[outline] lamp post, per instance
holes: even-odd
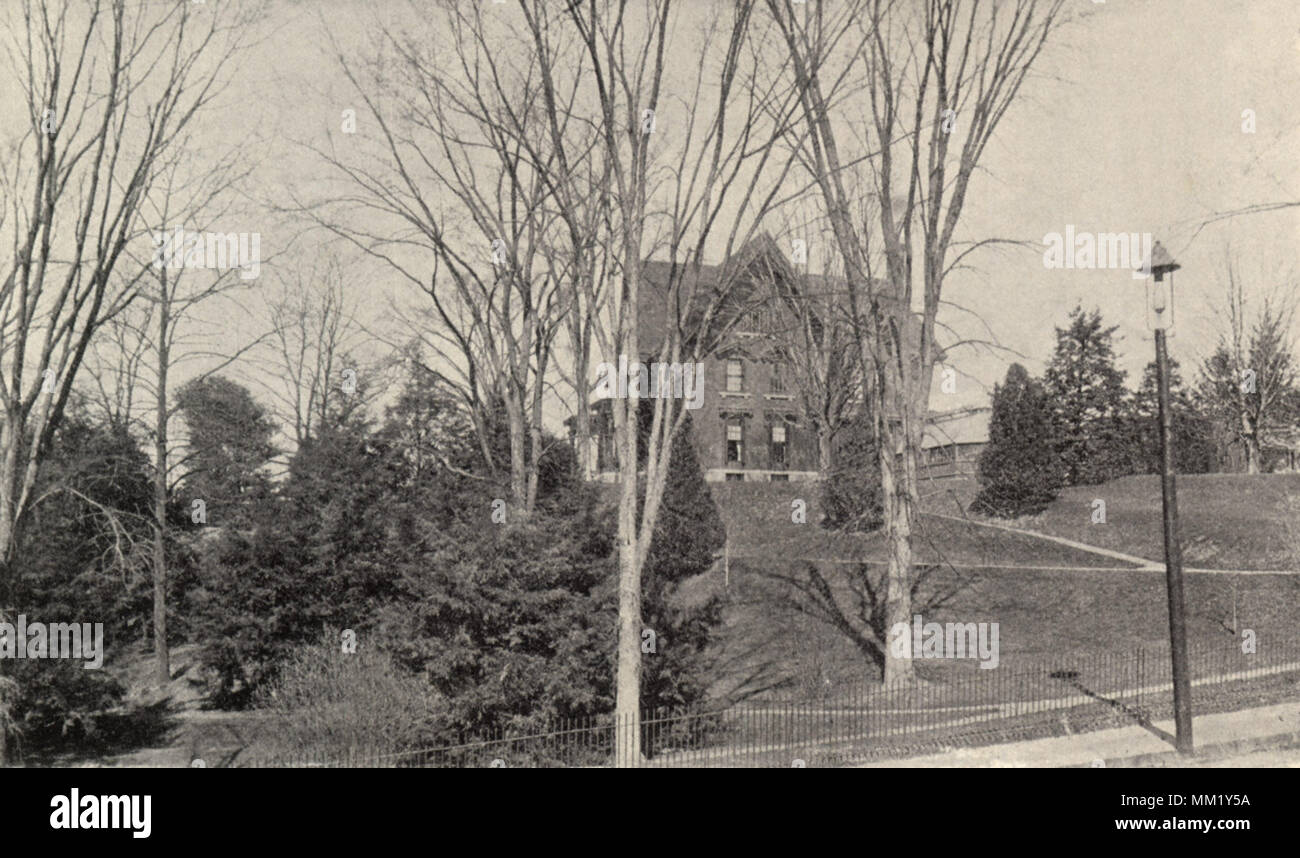
[[[1191,687],[1187,656],[1185,606],[1172,439],[1172,416],[1170,402],[1166,332],[1173,324],[1173,272],[1181,267],[1157,241],[1151,249],[1151,256],[1138,271],[1150,277],[1148,309],[1149,325],[1154,332],[1158,379],[1159,423],[1165,560],[1171,646],[1176,747],[1181,754],[1192,754],[1194,750],[1191,705]],[[1164,282],[1166,273],[1169,277],[1168,287]]]

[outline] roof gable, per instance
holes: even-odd
[[[673,325],[679,325],[684,344],[689,349],[698,335],[704,335],[700,354],[711,354],[734,339],[735,328],[746,315],[770,303],[778,294],[788,298],[797,292],[800,277],[768,233],[764,233],[749,242],[723,264],[695,266],[660,260],[648,260],[643,264],[638,316],[638,336],[643,352],[660,348]],[[713,312],[707,331],[703,330],[704,315]],[[675,278],[681,285],[675,294],[671,289]]]

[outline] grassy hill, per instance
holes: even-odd
[[[1009,668],[1037,666],[1072,658],[1125,657],[1137,646],[1158,647],[1168,639],[1164,575],[1126,567],[1126,563],[1029,536],[922,514],[914,547],[919,562],[936,564],[925,589],[953,592],[952,598],[929,619],[944,622],[990,621],[1001,624],[1002,664]],[[820,528],[815,486],[804,484],[730,484],[713,488],[730,538],[730,584],[725,628],[719,636],[722,688],[778,688],[806,693],[861,681],[874,673],[843,635],[827,623],[794,610],[779,580],[802,562],[814,561],[839,590],[860,559],[871,562],[872,576],[880,575],[885,554],[882,536],[832,534]],[[1300,565],[1300,475],[1210,475],[1179,478],[1184,548],[1188,565],[1224,569],[1293,569]],[[1012,524],[1157,561],[1163,557],[1159,479],[1145,476],[1125,478],[1102,486],[1067,490],[1045,513]],[[1300,577],[1281,575],[1193,575],[1187,577],[1188,633],[1193,647],[1232,645],[1234,629],[1252,628],[1262,641],[1294,640],[1296,604],[1300,604]],[[961,495],[971,489],[955,482],[923,498],[922,510],[957,515]],[[970,672],[973,662],[926,663],[921,673],[934,682]],[[790,522],[790,500],[810,496],[808,524]],[[1107,523],[1091,524],[1093,499],[1106,500]]]
[[[948,591],[954,595],[942,608],[924,613],[928,622],[997,622],[1000,627],[1000,667],[1012,670],[1107,658],[1126,658],[1138,647],[1157,649],[1168,644],[1168,625],[1164,576],[1158,571],[1043,570],[939,569],[926,581],[925,592]],[[727,670],[719,675],[719,685],[728,689],[741,685],[808,692],[873,680],[876,672],[844,637],[828,624],[796,611],[769,577],[774,561],[733,561],[725,628],[718,638]],[[1276,575],[1189,575],[1186,584],[1189,644],[1198,651],[1217,646],[1233,648],[1232,624],[1255,631],[1264,653],[1276,643],[1295,640],[1295,606],[1300,603],[1300,577]],[[979,672],[974,660],[940,660],[917,663],[920,676],[940,683]],[[846,569],[822,568],[834,585],[842,583]]]
[[[710,485],[728,534],[731,558],[777,563],[803,560],[882,561],[887,558],[883,533],[845,534],[821,528],[820,488],[813,483],[716,483]],[[1107,567],[1127,565],[1122,562],[1031,537],[985,527],[978,524],[924,515],[917,517],[914,550],[918,562],[967,566],[1000,566]],[[922,503],[922,508],[950,513],[961,513],[951,496],[945,493]],[[807,515],[803,525],[792,521],[792,501],[805,500]]]
[[[1180,475],[1177,481],[1181,538],[1186,565],[1216,569],[1283,570],[1300,568],[1300,474],[1245,475],[1241,474]],[[1162,504],[1159,477],[1152,475],[1125,477],[1100,486],[1066,488],[1052,505],[1039,515],[1021,519],[1015,524],[1034,530],[1140,556],[1158,562],[1163,560]],[[1092,523],[1093,502],[1098,499],[1105,501],[1106,523]]]

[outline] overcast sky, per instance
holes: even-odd
[[[962,238],[1002,237],[1028,240],[1032,248],[990,251],[972,260],[979,270],[957,272],[945,285],[945,297],[970,311],[947,314],[964,337],[991,337],[1011,352],[958,351],[951,361],[961,374],[956,396],[935,395],[936,408],[982,402],[1013,358],[1039,373],[1054,344],[1053,329],[1077,302],[1100,308],[1108,323],[1120,325],[1122,364],[1134,386],[1153,349],[1144,325],[1142,284],[1126,271],[1048,270],[1043,263],[1043,237],[1050,232],[1150,232],[1184,265],[1175,278],[1177,328],[1170,348],[1188,375],[1214,341],[1214,302],[1220,300],[1229,252],[1256,296],[1296,278],[1300,209],[1240,218],[1195,230],[1206,213],[1277,200],[1300,200],[1297,160],[1300,126],[1294,102],[1300,90],[1300,5],[1293,0],[1071,0],[1081,17],[1052,43],[988,148],[962,218]],[[337,68],[328,57],[318,14],[341,45],[364,51],[367,14],[358,0],[276,1],[263,40],[241,65],[221,112],[206,120],[214,139],[255,139],[265,158],[259,192],[280,196],[287,185],[312,181],[313,166],[287,142],[323,133],[351,103]],[[354,286],[364,312],[379,312],[381,296],[404,288],[379,268]],[[376,0],[368,5],[382,16],[398,0]],[[1254,134],[1242,131],[1246,110],[1254,111]],[[263,255],[278,242],[264,233]]]
[[[1195,363],[1213,341],[1210,307],[1221,298],[1228,248],[1257,290],[1296,277],[1300,209],[1234,220],[1195,232],[1203,214],[1267,201],[1300,199],[1299,161],[1300,125],[1293,98],[1300,89],[1300,4],[1283,0],[1108,0],[1070,31],[1047,58],[1026,99],[1012,109],[984,160],[989,172],[974,194],[966,223],[970,233],[1029,238],[1039,243],[1034,252],[1011,251],[981,260],[982,275],[960,275],[949,284],[948,298],[979,311],[1002,343],[1027,355],[1030,371],[1038,371],[1054,345],[1053,331],[1076,302],[1099,307],[1107,321],[1120,326],[1125,367],[1133,385],[1154,350],[1144,324],[1142,282],[1120,271],[1046,270],[1041,257],[1043,236],[1072,224],[1081,232],[1152,232],[1184,267],[1175,276],[1177,326],[1170,351],[1185,364]],[[986,382],[998,376],[1000,361],[983,361],[972,371]],[[1244,110],[1255,111],[1255,134],[1242,133]]]

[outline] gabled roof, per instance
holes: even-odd
[[[719,345],[729,326],[741,315],[771,298],[765,287],[770,284],[787,297],[796,290],[800,277],[770,235],[765,232],[748,242],[728,260],[720,265],[702,264],[698,267],[661,260],[647,260],[643,265],[638,317],[638,336],[643,353],[659,348],[671,326],[681,322],[684,339],[699,333],[704,315],[712,304],[718,303],[707,334],[714,341],[705,344],[704,353],[710,353]],[[670,286],[674,275],[682,280],[677,300],[691,302],[691,307],[669,306],[672,295]]]

